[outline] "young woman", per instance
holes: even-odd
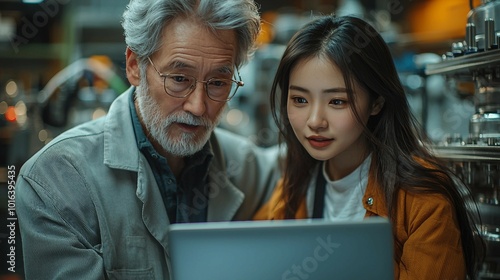
[[[321,218],[331,220],[359,220],[373,216],[388,217],[392,223],[395,243],[395,279],[474,279],[483,251],[483,244],[476,226],[475,213],[466,200],[468,190],[428,149],[411,112],[387,45],[373,27],[364,21],[354,17],[323,16],[309,23],[291,39],[280,62],[271,92],[271,104],[274,117],[287,148],[284,175],[270,201],[256,214],[255,219]]]

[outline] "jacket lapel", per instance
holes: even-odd
[[[132,124],[130,111],[128,103],[130,96],[136,88],[132,87],[128,90],[117,97],[110,107],[108,115],[113,117],[107,117],[105,122],[104,139],[104,162],[107,166],[118,169],[133,171],[137,171],[138,167],[139,149],[138,151]]]
[[[244,200],[245,196],[243,192],[242,192],[231,183],[227,177],[224,171],[218,168],[219,164],[212,164],[209,173],[210,187],[208,195],[209,198],[208,203],[208,214],[207,221],[229,221],[233,219]]]
[[[227,174],[226,165],[224,154],[214,133],[213,132],[209,141],[214,157],[209,168],[209,184],[210,184],[208,196],[208,208],[207,221],[211,222],[218,221],[229,221],[233,220],[243,202],[245,197],[244,193],[237,188],[229,179]]]
[[[117,117],[111,118],[107,118],[104,139],[104,161],[109,167],[137,172],[137,184],[136,195],[138,199],[142,201],[142,218],[145,225],[148,230],[154,237],[166,250],[167,242],[167,225],[170,223],[168,219],[158,186],[146,160],[138,149],[131,123],[131,119],[130,110],[128,104],[131,95],[136,88],[131,87],[128,91],[119,96],[111,106],[109,114]]]
[[[160,194],[153,175],[150,169],[146,168],[147,164],[136,147],[135,138],[129,136],[134,134],[132,126],[122,124],[131,122],[129,108],[125,103],[129,101],[130,96],[136,88],[131,87],[127,92],[118,97],[110,109],[118,118],[107,121],[106,126],[104,162],[110,167],[138,172],[136,196],[144,203],[142,215],[145,225],[154,237],[165,247],[167,243],[167,232],[164,226],[170,224]],[[207,221],[228,221],[233,220],[244,200],[244,195],[227,177],[223,153],[214,135],[210,140],[214,154],[214,159],[210,168],[209,175],[210,185]],[[129,141],[124,144],[124,140]]]
[[[138,173],[136,195],[142,202],[142,218],[145,226],[154,238],[167,250],[168,236],[167,226],[170,224],[159,189],[156,183],[154,176],[149,168],[145,168],[148,164],[145,158],[141,156]]]

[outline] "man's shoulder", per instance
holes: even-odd
[[[214,129],[214,133],[217,138],[223,138],[240,139],[244,139],[244,141],[250,141],[249,139],[241,135],[226,129],[224,128],[218,127]]]
[[[258,146],[252,141],[250,137],[244,136],[223,128],[219,127],[215,129],[211,139],[212,142],[216,141],[220,145],[222,149],[226,150],[227,149],[231,149],[235,148],[236,149],[247,148],[251,147],[252,148],[257,148]]]
[[[99,119],[84,123],[69,129],[56,137],[47,144],[26,161],[22,168],[24,172],[30,170],[35,166],[44,166],[47,164],[52,164],[76,154],[83,154],[96,149],[98,144],[104,142],[99,138],[103,137],[104,128],[103,119]]]
[[[84,141],[88,141],[89,138],[101,137],[104,132],[104,122],[105,118],[98,119],[86,122],[69,129],[59,135],[47,144],[43,149],[50,149],[54,147],[61,148],[68,147],[75,144],[74,142]]]
[[[253,162],[252,159],[256,158],[261,161],[277,162],[278,158],[283,154],[284,150],[279,145],[275,145],[267,147],[260,146],[253,142],[251,137],[241,135],[222,128],[216,128],[212,136],[211,141],[212,148],[215,154],[222,154],[227,158],[233,159],[239,161],[244,161],[247,163]]]

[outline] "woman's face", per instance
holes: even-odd
[[[324,161],[328,160],[336,166],[359,165],[364,158],[367,146],[365,137],[363,135],[363,125],[367,123],[370,116],[377,114],[380,110],[381,106],[370,104],[369,94],[358,85],[354,84],[354,100],[349,100],[343,75],[337,67],[328,60],[317,56],[300,61],[292,70],[289,81],[287,107],[289,121],[297,138],[311,156],[318,160]],[[362,124],[358,121],[350,107],[349,102],[355,103]]]

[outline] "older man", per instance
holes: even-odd
[[[268,197],[278,176],[276,150],[259,148],[243,138],[215,128],[228,101],[243,84],[237,69],[246,62],[252,53],[260,25],[258,10],[252,0],[131,0],[123,16],[126,44],[126,73],[132,87],[115,100],[106,117],[82,125],[68,131],[52,141],[23,166],[17,184],[17,207],[22,238],[26,278],[34,279],[170,279],[167,232],[169,224],[176,223],[249,219]]]

